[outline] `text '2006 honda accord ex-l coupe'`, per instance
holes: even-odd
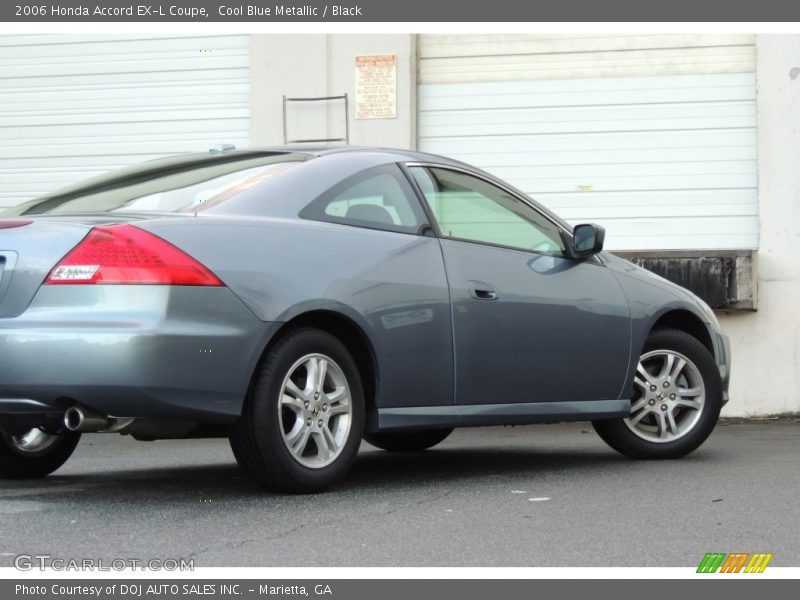
[[[603,251],[604,229],[594,224],[571,226],[515,188],[475,168],[447,158],[401,150],[342,147],[218,151],[160,159],[98,177],[6,210],[0,217],[0,477],[42,477],[62,466],[86,432],[118,432],[142,440],[227,436],[239,464],[268,489],[298,492],[322,491],[345,476],[363,440],[388,451],[421,451],[443,441],[454,427],[591,420],[600,437],[617,451],[634,458],[676,458],[695,450],[712,432],[728,394],[729,344],[710,308],[691,293]]]

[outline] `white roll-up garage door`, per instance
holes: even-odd
[[[607,247],[619,250],[689,249],[757,249],[758,238],[754,37],[746,35],[564,36],[453,36],[421,35],[419,41],[418,145],[421,150],[452,156],[481,167],[519,187],[573,223],[591,221],[607,226]]]
[[[224,142],[245,146],[249,138],[250,87],[249,80],[249,36],[208,36],[174,37],[161,36],[39,35],[35,36],[0,36],[0,206],[10,205],[113,168],[175,153],[207,150],[210,146]]]

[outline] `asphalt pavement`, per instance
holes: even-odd
[[[364,444],[348,479],[329,493],[307,496],[274,495],[260,491],[238,468],[225,440],[139,442],[114,434],[85,435],[75,455],[59,472],[41,481],[0,482],[0,566],[10,566],[17,554],[44,554],[64,558],[193,558],[196,567],[227,566],[696,566],[706,552],[773,552],[772,566],[800,566],[800,423],[790,420],[720,424],[706,444],[689,457],[674,461],[631,461],[608,449],[587,423],[458,430],[437,448],[420,454],[391,454]]]

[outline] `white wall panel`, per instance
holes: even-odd
[[[758,227],[755,86],[753,36],[739,35],[705,36],[424,36],[420,36],[420,84],[418,92],[418,145],[421,150],[452,156],[483,168],[523,189],[572,222],[597,221],[608,228],[607,245],[613,249],[645,250],[662,249],[758,248]],[[595,62],[596,71],[576,72],[576,60]],[[720,60],[695,62],[698,52],[710,52]],[[526,66],[509,78],[505,64]],[[541,59],[560,66],[543,72]],[[497,64],[485,72],[483,67],[493,61]]]
[[[676,34],[631,36],[617,35],[421,35],[419,41],[420,83],[503,81],[579,78],[620,77],[660,75],[753,72],[755,68],[754,35],[694,35]]]
[[[110,169],[164,155],[204,150],[222,141],[244,146],[249,142],[250,102],[250,36],[38,35],[34,36],[0,36],[0,178],[0,206],[13,204]]]

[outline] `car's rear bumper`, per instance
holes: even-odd
[[[261,322],[227,287],[122,286],[43,286],[22,316],[0,320],[0,414],[59,412],[76,403],[101,414],[119,417],[155,417],[214,422],[230,422],[238,417],[253,371],[267,341],[279,324]]]

